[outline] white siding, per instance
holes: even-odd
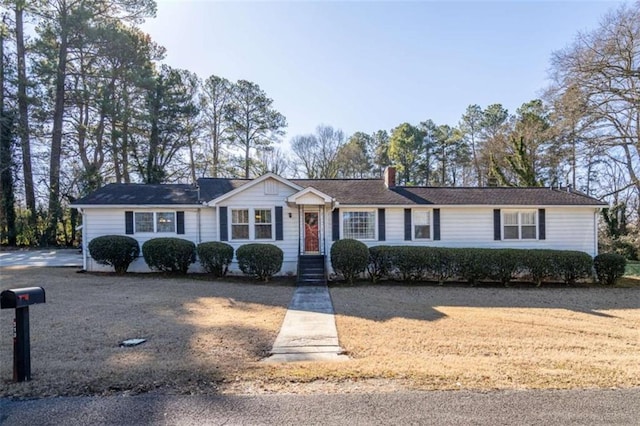
[[[187,209],[171,207],[154,209],[132,208],[123,209],[85,208],[84,221],[85,236],[87,245],[93,238],[105,235],[126,235],[125,228],[125,211],[144,212],[173,211],[184,211],[185,234],[169,233],[140,233],[129,235],[137,240],[141,248],[144,243],[150,239],[162,237],[175,237],[185,239],[197,243],[198,238],[197,219],[197,209]],[[131,272],[150,272],[141,254],[139,258],[131,264],[128,270]],[[87,253],[87,269],[91,271],[111,270],[112,268],[97,264]],[[195,271],[199,270],[199,263],[191,265],[190,271]]]
[[[597,220],[596,209],[580,207],[546,207],[546,240],[493,240],[493,207],[442,206],[440,210],[440,241],[404,241],[404,207],[386,208],[385,241],[364,241],[368,246],[383,245],[422,245],[452,247],[513,248],[541,248],[583,251],[593,256],[597,255],[595,229]],[[246,241],[227,241],[235,249],[244,244],[255,242],[275,244],[284,251],[284,260],[281,274],[296,274],[300,239],[301,220],[297,206],[287,206],[286,199],[296,191],[273,178],[227,198],[218,205],[228,207],[229,221],[232,208],[268,208],[274,211],[273,221],[275,225],[275,205],[283,208],[283,241],[275,241],[275,226],[272,240]],[[174,236],[195,242],[219,241],[219,224],[216,207],[202,207],[198,216],[198,209],[166,208],[143,209],[121,208],[84,208],[84,230],[87,243],[97,236],[112,234],[125,235],[125,210],[142,211],[185,211],[185,235],[158,233],[134,234],[140,245],[149,239],[164,236]],[[320,237],[321,251],[323,246],[328,259],[332,242],[332,210],[327,207],[324,211],[324,218],[321,222],[324,232]],[[141,257],[131,265],[130,270],[136,272],[149,271]],[[110,269],[93,262],[89,256],[87,266],[88,270],[106,270]],[[231,273],[239,273],[235,258],[231,268]],[[200,265],[196,262],[189,271],[200,271]],[[349,206],[341,206],[340,211],[348,210]]]
[[[592,256],[597,254],[595,229],[596,211],[592,208],[562,207],[545,207],[546,240],[494,240],[493,207],[440,207],[441,240],[404,241],[404,208],[387,208],[385,213],[386,219],[386,241],[362,241],[369,247],[379,245],[417,245],[464,248],[468,247],[485,248],[508,248],[574,250],[586,252]],[[330,225],[328,232],[329,251],[332,244]],[[341,207],[341,211],[350,209],[348,207]],[[330,224],[330,214],[328,220]]]
[[[283,207],[283,240],[275,241],[275,226],[272,240],[254,240],[232,241],[230,229],[228,233],[229,239],[228,243],[236,250],[241,245],[252,243],[264,243],[273,244],[283,249],[283,264],[280,274],[286,275],[291,274],[296,274],[297,270],[298,242],[298,213],[297,208],[291,208],[286,203],[286,199],[296,191],[292,188],[274,179],[268,180],[238,193],[220,203],[219,207],[228,207],[228,223],[231,224],[231,209],[241,208],[268,208],[273,209],[277,206]],[[239,273],[237,262],[235,258],[229,270],[233,273]],[[265,194],[265,185],[267,185],[273,194]],[[217,239],[219,235],[217,228],[217,220],[213,220],[216,224],[215,234]],[[275,215],[273,220],[275,224]]]

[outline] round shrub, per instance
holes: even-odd
[[[358,275],[365,271],[369,262],[369,251],[367,246],[362,242],[352,239],[345,239],[337,241],[332,245],[330,255],[332,266],[335,272],[340,274],[351,284]]]
[[[188,271],[189,265],[195,262],[195,258],[196,248],[194,243],[190,241],[178,238],[165,237],[167,238],[157,238],[146,241],[142,246],[142,252],[145,261],[150,268],[165,272],[184,274]]]
[[[605,253],[597,255],[594,259],[594,265],[598,280],[601,284],[614,285],[618,278],[622,277],[625,273],[626,261],[625,257],[616,253]]]
[[[217,277],[221,277],[227,274],[228,268],[232,261],[234,253],[234,250],[232,246],[226,243],[220,242],[205,242],[197,245],[197,253],[202,266],[205,271]]]
[[[274,275],[281,270],[283,259],[283,251],[277,246],[270,244],[263,244],[253,243],[240,246],[236,251],[236,255],[239,267],[243,273],[254,276],[259,280],[267,282]]]
[[[126,272],[130,264],[139,256],[140,250],[137,240],[131,237],[118,235],[107,235],[93,238],[89,243],[88,247],[90,255],[94,260],[100,264],[113,266],[116,273],[121,274]]]

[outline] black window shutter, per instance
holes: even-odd
[[[378,241],[385,241],[386,239],[386,232],[385,213],[385,209],[381,208],[379,209],[378,210]]]
[[[412,213],[411,209],[404,209],[404,238],[407,242],[408,241],[412,240]]]
[[[433,209],[433,240],[439,240],[441,239],[440,232],[440,209]]]
[[[539,209],[538,212],[539,228],[538,226],[539,234],[538,238],[541,240],[545,240],[546,238],[546,213],[545,209]]]
[[[276,227],[275,232],[276,240],[283,240],[283,207],[281,206],[276,206],[275,209],[275,213]]]
[[[494,232],[494,240],[501,240],[501,214],[500,209],[495,209],[493,210]]]
[[[177,211],[176,214],[176,226],[177,234],[185,234],[185,224],[184,211]]]
[[[338,208],[337,208],[332,211],[332,240],[335,241],[339,240],[340,236],[339,234],[340,226],[340,213]]]
[[[130,235],[134,234],[134,215],[133,211],[125,211],[125,234]]]
[[[219,221],[220,241],[228,241],[228,224],[227,207],[220,207],[219,210],[219,216],[220,214]]]

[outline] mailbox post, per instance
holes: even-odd
[[[17,382],[27,381],[31,379],[30,346],[29,315],[29,306],[33,304],[45,303],[45,290],[41,287],[28,287],[30,288],[11,289],[3,291],[0,295],[0,309],[15,309],[14,338],[14,359],[13,380]]]

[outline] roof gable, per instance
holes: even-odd
[[[298,192],[292,195],[287,198],[287,202],[295,204],[316,205],[320,205],[330,203],[334,200],[332,197],[318,190],[313,187],[309,186]]]
[[[205,204],[211,206],[217,204],[242,192],[254,187],[259,184],[268,180],[269,179],[273,179],[280,183],[297,191],[301,190],[303,188],[289,180],[270,172],[255,179],[251,180],[245,180],[243,184],[238,186],[207,201]]]

